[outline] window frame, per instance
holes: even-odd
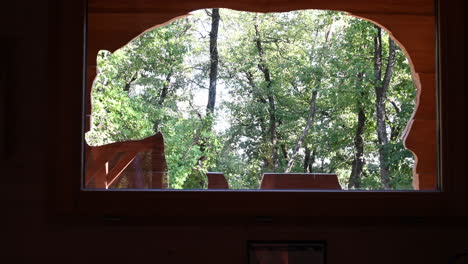
[[[84,125],[84,94],[86,75],[86,24],[87,4],[85,0],[61,3],[55,10],[61,14],[59,23],[51,20],[49,37],[50,45],[49,77],[51,94],[50,113],[54,116],[48,125],[57,133],[49,138],[50,146],[48,158],[49,170],[55,177],[51,184],[53,192],[52,199],[56,212],[84,216],[112,216],[151,219],[152,223],[164,219],[178,219],[182,216],[206,220],[224,218],[238,222],[247,219],[255,221],[289,221],[300,218],[316,221],[330,221],[340,223],[340,217],[389,219],[408,216],[435,219],[442,216],[468,216],[468,188],[463,165],[467,157],[460,147],[464,141],[465,126],[457,120],[465,120],[463,93],[463,57],[454,51],[464,46],[457,39],[455,28],[450,25],[463,23],[463,16],[452,16],[451,12],[459,12],[456,5],[443,1],[438,2],[437,39],[437,81],[439,85],[437,97],[438,102],[439,168],[440,191],[329,191],[239,190],[222,191],[218,190],[90,190],[82,189],[82,177]]]

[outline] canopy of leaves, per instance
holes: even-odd
[[[92,95],[92,128],[86,135],[87,144],[94,146],[120,141],[142,139],[160,131],[164,133],[170,188],[207,188],[205,171],[223,171],[232,189],[258,188],[262,173],[271,170],[272,148],[279,151],[275,172],[284,172],[293,150],[306,124],[313,91],[317,93],[315,118],[293,163],[292,172],[314,172],[337,173],[344,189],[348,184],[354,152],[354,135],[357,128],[357,109],[362,106],[367,117],[363,131],[364,145],[364,164],[362,189],[381,189],[374,101],[373,37],[377,31],[373,24],[339,12],[308,10],[283,13],[251,13],[222,9],[218,40],[219,58],[218,97],[214,116],[205,116],[208,91],[210,10],[202,10],[164,26],[145,33],[114,53],[102,50],[97,57],[98,74],[93,84]],[[412,169],[414,162],[412,154],[403,147],[401,136],[414,108],[415,93],[409,65],[404,53],[398,48],[396,52],[396,62],[386,100],[389,143],[387,148],[391,174],[391,188],[396,189],[411,189]],[[274,99],[277,141],[273,147],[269,134],[271,108],[268,102],[269,96]],[[271,80],[267,81],[260,65],[269,69]],[[384,55],[389,47],[388,38],[383,38]],[[263,58],[259,57],[258,40],[262,44]]]

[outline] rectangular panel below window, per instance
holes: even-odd
[[[325,264],[325,242],[289,242],[248,242],[249,264]]]

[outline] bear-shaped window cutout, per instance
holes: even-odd
[[[242,12],[226,9],[208,9],[198,11],[146,32],[115,52],[100,51],[97,58],[97,75],[90,92],[92,107],[90,130],[86,135],[87,149],[85,186],[89,188],[174,189],[337,189],[395,190],[420,188],[415,182],[413,154],[404,148],[402,138],[413,123],[416,91],[421,82],[402,50],[392,36],[373,23],[340,12],[312,10],[271,13]]]

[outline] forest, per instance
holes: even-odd
[[[280,13],[257,13],[236,11],[227,9],[207,9],[193,12],[188,16],[145,32],[114,53],[102,49],[97,56],[98,75],[93,82],[91,128],[84,136],[88,145],[97,146],[121,141],[143,139],[161,131],[164,136],[165,152],[168,169],[168,183],[170,189],[207,189],[206,172],[223,172],[231,189],[258,189],[263,172],[336,173],[343,189],[378,190],[412,190],[413,154],[403,146],[402,135],[414,109],[415,93],[410,66],[404,53],[386,31],[367,21],[350,16],[342,12],[314,10],[305,10]],[[125,177],[112,188],[137,188]]]

